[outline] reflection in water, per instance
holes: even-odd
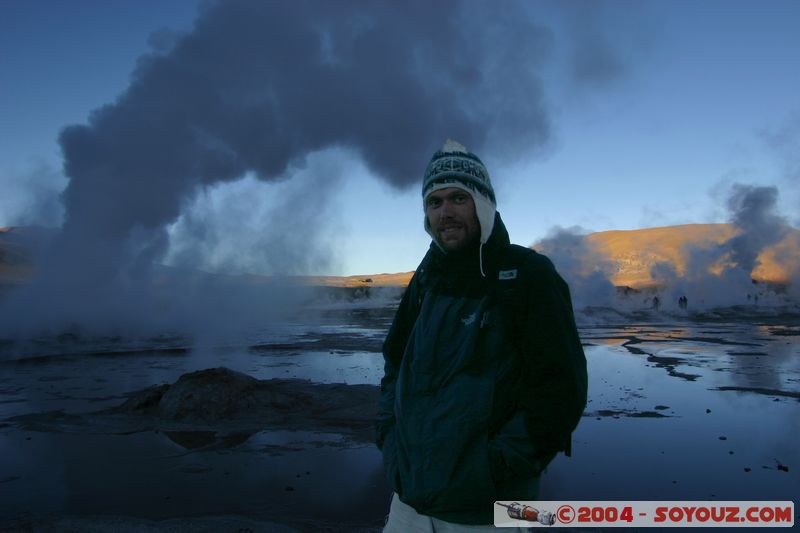
[[[600,500],[605,499],[701,499],[765,499],[790,500],[800,495],[800,476],[788,475],[784,467],[792,471],[800,462],[796,441],[800,418],[800,402],[794,397],[778,396],[772,391],[753,389],[724,389],[737,377],[687,359],[686,363],[698,376],[695,381],[677,379],[643,363],[641,358],[622,349],[597,346],[587,349],[590,375],[590,402],[587,413],[573,437],[573,458],[558,457],[548,469],[544,479],[542,499]],[[792,376],[798,377],[798,355],[796,351]],[[665,418],[647,416],[652,412],[661,413]],[[796,381],[792,389],[796,396],[798,388]],[[718,360],[727,356],[719,350]]]
[[[219,436],[215,431],[165,431],[164,434],[173,442],[184,448],[189,450],[214,448],[215,449],[224,449],[233,448],[247,441],[254,433],[236,433]]]

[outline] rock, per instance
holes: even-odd
[[[130,413],[153,414],[157,412],[159,403],[165,393],[171,386],[167,384],[149,387],[135,393],[119,407],[118,410],[125,413]]]
[[[243,442],[253,434],[263,430],[318,431],[336,433],[360,442],[371,442],[374,438],[374,426],[380,389],[373,385],[322,384],[300,379],[277,379],[259,380],[245,374],[225,368],[212,368],[182,375],[175,383],[150,387],[132,394],[119,406],[82,414],[65,414],[61,412],[30,413],[9,419],[23,429],[41,431],[66,431],[120,434],[144,431],[160,431],[181,447],[194,450],[233,447]]]
[[[208,422],[224,419],[235,413],[254,407],[257,403],[253,395],[258,385],[259,381],[251,376],[225,368],[212,368],[182,375],[174,385],[168,387],[158,403],[158,414],[162,419],[175,420],[202,420]]]

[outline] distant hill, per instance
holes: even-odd
[[[32,226],[25,226],[21,227],[0,227],[0,285],[16,285],[22,283],[31,276],[34,270],[34,259],[43,248],[55,232],[51,229]]]
[[[307,278],[311,284],[318,285],[340,287],[379,286],[406,286],[415,272],[411,272],[388,274],[387,273],[367,275],[358,275],[342,277],[332,276],[318,276]]]
[[[18,227],[0,227],[0,286],[17,285],[23,283],[32,276],[34,269],[34,259],[55,234],[56,230],[32,226],[20,226]],[[289,278],[305,284],[332,287],[403,287],[408,285],[414,271],[402,273],[388,273],[345,276],[293,276]],[[256,284],[269,281],[267,276],[251,275],[242,275],[237,278]],[[164,267],[157,270],[162,277],[166,273],[175,275],[176,270]]]
[[[615,285],[639,288],[654,285],[650,270],[657,263],[670,263],[680,275],[685,275],[691,250],[708,249],[723,244],[736,235],[736,228],[729,224],[689,224],[633,230],[619,230],[598,232],[586,235],[586,241],[601,258],[611,263],[613,272],[610,278]],[[750,275],[758,281],[784,284],[789,280],[792,271],[796,271],[800,265],[800,230],[788,227],[788,235],[780,242],[765,249],[758,258],[759,265]]]
[[[689,224],[633,230],[617,230],[592,233],[585,237],[585,242],[599,260],[610,266],[612,282],[616,285],[642,288],[655,284],[649,271],[656,263],[667,263],[673,266],[679,275],[685,274],[691,249],[708,249],[724,243],[736,235],[736,229],[730,224]],[[54,230],[32,227],[0,228],[0,285],[19,284],[29,278],[34,268],[32,258],[52,234]],[[755,280],[786,284],[792,272],[800,272],[800,230],[789,227],[787,236],[780,242],[766,249],[759,257],[760,264],[751,274]],[[300,278],[307,284],[333,287],[406,286],[414,272],[388,274],[367,274],[352,276],[316,276]],[[252,276],[254,282],[261,276]]]

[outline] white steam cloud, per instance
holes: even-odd
[[[63,193],[64,223],[41,266],[35,283],[2,300],[0,319],[5,336],[75,327],[102,330],[137,327],[147,329],[183,309],[237,308],[235,298],[225,305],[202,298],[216,291],[201,289],[174,274],[166,283],[164,271],[154,266],[165,260],[172,239],[171,263],[183,266],[261,263],[262,269],[291,275],[329,262],[321,218],[326,215],[325,192],[342,173],[341,168],[319,169],[311,154],[340,149],[356,155],[372,173],[401,188],[416,183],[428,157],[444,138],[453,136],[479,152],[515,157],[536,152],[549,141],[551,126],[541,75],[557,44],[554,31],[536,21],[536,13],[523,1],[506,2],[501,10],[486,2],[358,2],[228,0],[205,3],[191,31],[185,34],[159,32],[149,40],[153,50],[139,59],[128,88],[112,103],[95,109],[86,124],[66,126],[60,136],[68,185]],[[204,191],[245,178],[273,182],[290,178],[305,164],[316,182],[279,200],[265,213],[254,199],[231,198],[252,206],[246,221],[264,226],[261,239],[238,242],[252,250],[236,252],[221,231],[236,231],[232,222],[221,220],[213,206],[203,206]],[[622,72],[605,40],[600,70],[587,74],[592,80],[612,78]],[[576,49],[591,49],[592,39],[603,40],[604,32],[595,31],[581,38]]]

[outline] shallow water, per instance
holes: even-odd
[[[158,519],[179,516],[236,514],[298,525],[310,521],[379,526],[388,508],[389,489],[384,480],[379,452],[371,445],[315,431],[263,431],[250,435],[217,435],[199,431],[115,434],[111,431],[31,431],[6,420],[11,416],[60,410],[70,413],[84,413],[118,405],[131,393],[154,384],[170,383],[186,372],[222,365],[260,378],[297,377],[325,383],[378,384],[383,371],[380,344],[391,317],[391,309],[335,309],[305,321],[272,326],[242,335],[238,341],[210,342],[188,350],[182,341],[172,339],[171,351],[145,351],[162,345],[71,339],[64,354],[57,354],[59,343],[51,339],[4,356],[0,366],[0,526],[46,515],[114,514]],[[795,443],[800,432],[800,339],[795,324],[772,321],[767,326],[733,322],[594,325],[581,328],[590,370],[590,401],[574,438],[572,458],[558,456],[544,476],[542,499],[614,500],[797,500],[800,495],[800,453]]]
[[[379,452],[372,446],[343,445],[338,435],[310,432],[266,431],[256,434],[234,448],[192,453],[164,434],[144,433],[129,435],[86,435],[28,432],[4,435],[2,439],[3,470],[13,470],[19,478],[1,484],[3,523],[18,522],[50,514],[85,515],[109,514],[160,519],[181,516],[233,514],[289,522],[304,520],[368,524],[377,518],[372,509],[381,509],[386,503]]]
[[[800,493],[800,455],[796,443],[800,428],[800,403],[797,398],[746,391],[718,391],[717,386],[760,387],[766,382],[783,386],[782,392],[797,391],[798,355],[795,350],[793,366],[784,360],[758,370],[753,364],[741,369],[715,346],[695,347],[699,353],[688,364],[676,366],[677,373],[692,375],[691,379],[670,375],[669,370],[647,362],[645,356],[630,354],[620,346],[596,346],[587,348],[590,376],[590,401],[587,412],[573,438],[573,454],[571,458],[560,456],[550,465],[543,482],[543,499],[614,500],[796,500]],[[685,351],[675,346],[663,345],[659,353]],[[785,384],[794,381],[793,389]]]

